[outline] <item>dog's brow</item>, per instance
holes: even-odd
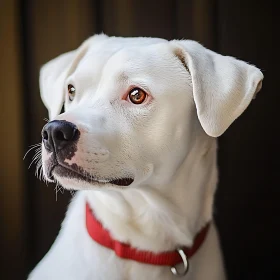
[[[118,82],[122,83],[127,82],[129,78],[128,79],[128,75],[124,72],[122,70],[122,73],[121,71],[117,77]]]

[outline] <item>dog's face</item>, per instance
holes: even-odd
[[[191,41],[167,41],[159,39],[141,38],[110,38],[103,35],[90,38],[77,50],[54,59],[42,68],[40,82],[42,97],[49,111],[51,121],[43,128],[42,163],[45,177],[50,180],[54,177],[63,187],[77,189],[100,187],[129,187],[154,184],[165,184],[170,180],[199,138],[202,148],[215,137],[223,133],[227,128],[246,108],[255,94],[260,88],[261,72],[254,67],[233,58],[220,56]],[[59,114],[64,103],[65,113]]]

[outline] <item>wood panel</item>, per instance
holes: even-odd
[[[15,279],[18,272],[23,273],[25,262],[23,234],[23,225],[24,221],[23,210],[24,197],[23,162],[23,148],[24,136],[22,115],[23,111],[21,104],[23,97],[23,93],[21,85],[20,53],[18,20],[19,6],[17,1],[5,1],[0,1],[0,9],[6,13],[1,13],[0,22],[0,36],[1,40],[0,49],[1,56],[0,71],[0,89],[1,95],[0,106],[1,104],[0,117],[1,134],[0,143],[0,153],[1,157],[0,162],[0,219],[1,224],[0,239],[1,254],[0,277],[9,275],[10,279]],[[13,268],[11,271],[8,267],[9,263],[13,263]]]
[[[149,36],[160,37],[170,39],[173,37],[174,26],[173,15],[175,2],[171,0],[156,1],[142,0],[133,0],[135,1],[127,0],[122,1],[110,0],[105,0],[103,3],[103,31],[109,35],[116,36]]]
[[[280,97],[277,91],[278,64],[274,62],[278,46],[274,42],[274,34],[277,34],[276,15],[272,11],[272,4],[268,1],[252,1],[220,0],[218,4],[218,49],[221,53],[231,55],[256,65],[264,72],[264,80],[262,90],[244,113],[220,139],[219,157],[220,173],[220,182],[217,197],[217,204],[216,215],[222,239],[230,279],[277,279],[272,276],[273,271],[277,272],[280,259],[279,254],[280,243],[279,239],[280,231],[280,222],[275,215],[280,212],[279,199],[279,164],[276,159],[278,143],[277,130],[279,117],[278,112]]]

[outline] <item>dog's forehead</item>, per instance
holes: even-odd
[[[117,56],[117,60],[125,59],[131,59],[129,58],[137,59],[137,56],[134,54],[141,52],[144,48],[147,49],[157,44],[167,42],[165,39],[155,38],[149,38],[141,37],[131,38],[113,37],[109,37],[104,40],[93,40],[89,45],[88,49],[86,53],[80,62],[75,72],[79,76],[83,76],[92,71],[99,72],[104,66],[108,61]]]
[[[139,37],[108,37],[104,40],[98,40],[94,38],[90,44],[88,51],[89,54],[97,50],[100,51],[112,53],[112,54],[121,49],[124,48],[147,46],[159,43],[168,42],[164,39],[159,38]]]

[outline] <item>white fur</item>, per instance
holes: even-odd
[[[157,252],[176,249],[180,245],[191,246],[195,235],[207,222],[212,221],[213,200],[217,182],[216,151],[216,140],[247,107],[254,96],[260,90],[263,75],[257,68],[234,58],[217,54],[192,41],[169,41],[153,38],[121,38],[98,35],[88,39],[76,50],[59,57],[46,64],[41,71],[40,81],[42,97],[51,119],[66,120],[75,123],[81,132],[75,155],[67,163],[76,164],[93,176],[103,180],[133,175],[134,181],[129,187],[119,188],[109,184],[93,184],[54,175],[57,181],[65,188],[79,190],[71,203],[59,234],[51,249],[29,276],[29,280],[61,279],[74,280],[99,279],[175,279],[169,268],[144,264],[118,258],[112,251],[97,244],[88,236],[85,226],[85,201],[89,202],[97,217],[117,240],[130,243],[135,248]],[[184,280],[225,280],[223,264],[215,225],[213,221],[209,233],[201,249],[190,259],[190,270]],[[133,86],[141,87],[151,95],[145,104],[135,105],[123,99],[128,89]],[[77,93],[74,101],[70,103],[67,97],[67,84],[74,84]],[[43,146],[43,168],[48,155]],[[64,100],[66,112],[58,116]]]

